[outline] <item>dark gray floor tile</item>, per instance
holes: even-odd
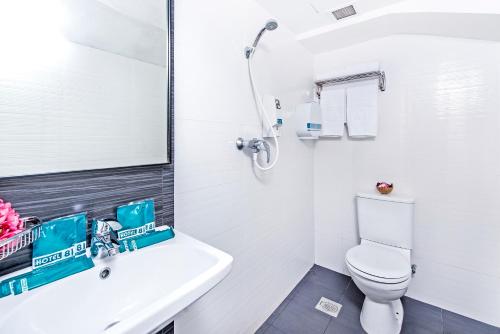
[[[444,333],[447,334],[467,334],[471,333],[476,334],[498,334],[499,332],[498,328],[463,316],[443,309]]]
[[[348,282],[350,281],[350,277],[346,275],[342,274],[336,272],[317,265],[314,265],[303,279],[312,279],[320,284],[326,285],[336,289],[340,288],[341,289],[346,287]]]
[[[313,308],[305,307],[292,301],[285,308],[275,320],[272,325],[273,326],[287,334],[323,334],[331,317]]]
[[[300,304],[305,307],[312,308],[317,304],[321,297],[325,297],[338,302],[346,290],[350,279],[346,276],[315,266],[311,270],[298,285],[295,290],[293,301]]]
[[[408,297],[403,297],[402,300],[404,312],[403,324],[401,334],[442,334],[443,332],[442,310],[439,308],[416,300]]]
[[[326,331],[325,330],[325,334],[365,334],[365,331],[359,326],[345,323],[341,322],[337,322],[339,323],[329,325]]]
[[[262,334],[288,334],[275,327],[271,325],[267,328],[267,330]]]
[[[276,309],[267,320],[266,322],[270,324],[272,324],[274,321],[285,308],[292,299],[296,292],[296,288],[297,289],[296,287],[285,299]]]
[[[364,298],[364,294],[358,289],[354,282],[351,281],[344,295],[340,301],[342,308],[337,318],[332,318],[325,333],[326,334],[356,334],[365,333],[362,328],[359,319]]]
[[[365,333],[362,328],[359,319],[363,303],[365,297],[352,280],[346,276],[315,265],[298,285],[260,329],[257,333],[262,334],[360,334]],[[401,334],[500,334],[500,328],[494,327],[404,296],[402,300],[405,313]],[[340,302],[343,306],[337,318],[331,317],[313,308],[322,296]]]
[[[364,333],[360,323],[360,316],[363,303],[365,297],[363,293],[359,290],[353,281],[351,281],[346,292],[340,302],[342,304],[342,308],[337,318],[332,320],[330,326],[333,326],[334,330],[336,328],[343,329],[347,331],[349,329],[349,333]],[[341,331],[336,332],[342,333]]]
[[[267,329],[271,326],[267,321],[265,323],[260,326],[262,327],[258,327],[260,328],[254,333],[257,334],[265,334]]]
[[[320,284],[312,280],[308,280],[300,283],[292,300],[295,303],[297,303],[305,307],[314,308],[319,301],[321,297],[325,297],[334,301],[339,302],[346,289],[347,284],[341,289],[337,289]]]

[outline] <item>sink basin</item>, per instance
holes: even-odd
[[[45,286],[16,296],[10,296],[0,299],[0,333],[19,333],[56,334],[61,333],[84,334],[103,333],[110,334],[125,333],[138,334],[153,333],[171,321],[174,316],[219,283],[230,272],[233,260],[231,256],[176,230],[176,238],[133,252],[121,254],[117,256],[94,260],[96,267]],[[102,279],[100,274],[104,275],[109,272],[108,278]],[[17,275],[22,272],[12,274]]]

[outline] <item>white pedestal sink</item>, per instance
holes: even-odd
[[[114,334],[122,333],[139,334],[152,333],[172,320],[174,316],[219,283],[231,270],[233,258],[229,255],[176,230],[176,238],[140,250],[94,261],[96,266],[91,269],[45,286],[16,296],[10,296],[0,299],[0,333],[75,334],[95,334],[99,333]],[[105,279],[100,279],[100,272],[106,268],[110,268],[110,275]]]

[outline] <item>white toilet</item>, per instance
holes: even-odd
[[[389,195],[367,194],[358,194],[356,198],[357,208],[357,217],[361,243],[347,251],[345,261],[353,280],[357,286],[366,295],[360,317],[362,327],[369,334],[396,334],[400,332],[403,319],[403,307],[400,299],[407,291],[411,278],[412,273],[410,257],[412,246],[414,207],[414,199],[400,198]]]

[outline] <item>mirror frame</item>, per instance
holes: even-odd
[[[173,164],[174,153],[173,152],[174,147],[173,143],[174,139],[174,0],[166,0],[167,4],[167,54],[167,118],[168,122],[167,127],[167,160],[166,164]]]
[[[174,75],[174,0],[164,0],[166,9],[166,43],[166,78],[166,106],[165,110],[167,123],[165,129],[167,132],[165,137],[167,141],[166,146],[167,152],[165,161],[161,162],[147,164],[135,164],[116,166],[89,168],[80,168],[58,171],[44,171],[22,174],[0,176],[0,180],[45,175],[74,173],[92,171],[116,169],[136,167],[147,166],[166,166],[173,165],[174,161]]]

